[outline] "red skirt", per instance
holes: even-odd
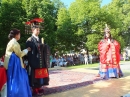
[[[48,72],[47,68],[41,68],[39,69],[35,69],[35,78],[44,78],[48,77]]]
[[[0,92],[3,86],[6,82],[7,81],[6,70],[4,67],[0,67]]]

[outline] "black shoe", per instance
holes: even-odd
[[[38,92],[39,92],[38,95],[40,96],[44,94],[44,89],[39,89]]]
[[[38,97],[38,93],[32,93],[32,97]]]

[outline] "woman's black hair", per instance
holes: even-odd
[[[114,42],[114,39],[112,37],[110,32],[107,32],[110,34],[110,38],[108,38],[112,41],[110,42]],[[106,33],[104,33],[104,39],[106,39]]]
[[[12,39],[13,38],[20,33],[20,30],[19,30],[15,28],[11,30],[8,36],[9,39]]]
[[[104,32],[104,40],[106,37],[106,32]],[[110,39],[112,39],[111,33],[109,32],[108,32],[110,35]]]

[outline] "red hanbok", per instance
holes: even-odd
[[[3,66],[4,58],[4,56],[0,58],[1,65],[0,68],[0,90],[1,94],[0,92],[1,96],[0,97],[7,97],[7,87],[6,80],[7,82],[6,70]]]
[[[99,70],[100,77],[105,78],[115,77],[119,77],[123,76],[123,74],[120,68],[119,61],[120,63],[120,44],[115,40],[111,40],[110,44],[109,42],[108,44],[107,39],[104,39],[100,41],[98,45],[98,49],[100,54],[100,72]]]

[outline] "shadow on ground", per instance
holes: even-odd
[[[124,75],[124,77],[117,79],[112,79],[104,81],[100,81],[92,85],[86,86],[79,88],[71,90],[64,92],[54,94],[43,96],[44,97],[120,97],[130,92],[130,74],[129,72],[125,72]]]
[[[73,89],[78,88],[92,84],[93,84],[98,81],[103,80],[100,78],[95,77],[96,75],[92,73],[83,72],[66,70],[57,70],[55,71],[51,71],[49,72],[50,80],[50,84],[49,86],[45,86],[44,89],[45,89],[44,94],[46,95],[59,92],[67,91]]]

